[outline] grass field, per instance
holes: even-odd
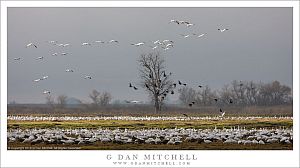
[[[246,129],[259,128],[275,128],[282,127],[289,128],[293,126],[293,120],[289,119],[259,118],[261,119],[247,120],[201,120],[179,121],[137,121],[115,120],[101,120],[89,121],[85,120],[77,121],[22,121],[8,120],[8,129],[13,128],[29,129],[32,128],[63,128],[67,129],[82,128],[91,129],[104,128],[113,129],[117,128],[124,129],[146,129],[157,128],[161,129],[168,128],[193,128],[198,129],[215,128],[215,127],[220,129],[224,128],[241,127],[239,128],[245,127]]]

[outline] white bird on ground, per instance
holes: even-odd
[[[120,43],[116,40],[110,40],[109,43],[114,43],[112,42],[118,43]]]
[[[36,49],[37,47],[35,44],[31,43],[30,43],[25,46],[27,47],[34,46]]]
[[[44,89],[43,94],[50,94],[50,91],[46,90],[45,91]]]
[[[144,42],[140,42],[135,44],[130,44],[136,46],[140,46],[146,44]]]
[[[91,44],[86,42],[85,42],[80,45],[84,46],[88,45],[91,46]]]
[[[43,56],[39,56],[41,57],[37,57],[36,60],[40,60],[44,58]]]
[[[15,58],[13,59],[15,60],[21,60],[21,58],[19,57]]]
[[[92,77],[88,75],[87,75],[83,78],[86,79],[92,79]]]
[[[71,69],[66,69],[66,72],[75,72]]]
[[[221,32],[223,32],[228,30],[230,30],[226,28],[222,29],[219,28],[218,30]]]

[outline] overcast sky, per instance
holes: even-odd
[[[129,82],[139,84],[137,59],[141,53],[147,53],[153,51],[148,45],[154,46],[152,41],[169,39],[174,41],[174,47],[166,51],[158,50],[166,60],[167,72],[172,72],[174,81],[181,80],[196,88],[198,84],[207,85],[214,89],[218,89],[234,80],[242,80],[258,82],[270,82],[276,80],[292,88],[292,8],[8,8],[8,102],[15,101],[19,103],[45,103],[45,97],[42,93],[45,89],[50,91],[55,97],[61,94],[87,101],[89,93],[94,89],[111,92],[114,100],[147,100],[148,96],[144,90],[135,91],[127,86]],[[186,20],[196,25],[189,27],[184,25],[168,24],[171,19]],[[112,39],[118,40],[120,44],[94,44],[95,40],[108,41]],[[201,38],[192,37],[184,38],[179,34],[193,34],[207,33]],[[61,47],[52,45],[46,42],[53,40],[64,44],[69,43],[69,47]],[[36,83],[32,81],[46,75],[50,78]],[[144,46],[136,47],[129,44],[139,42],[147,42]],[[54,56],[50,54],[67,52],[66,56]],[[36,43],[37,48],[25,46],[30,42]],[[83,79],[84,75],[92,75],[92,80]],[[84,42],[90,42],[93,46],[80,46]],[[229,30],[222,33],[217,28],[228,28]],[[67,68],[74,69],[73,73],[64,72]],[[176,100],[179,95],[174,95],[169,99]],[[42,55],[44,60],[35,60]],[[13,60],[20,57],[20,61]]]

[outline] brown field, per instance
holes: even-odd
[[[20,115],[53,116],[59,116],[63,115],[72,116],[147,116],[180,116],[184,113],[190,116],[215,116],[219,115],[219,108],[214,106],[199,106],[190,108],[182,106],[168,106],[164,107],[160,113],[155,113],[152,106],[148,105],[112,105],[105,107],[95,108],[97,109],[79,106],[64,108],[52,108],[46,105],[8,105],[8,115]],[[293,109],[292,105],[285,105],[283,106],[252,106],[246,107],[236,106],[222,107],[226,112],[226,116],[285,116],[293,117]]]
[[[184,142],[178,145],[156,144],[126,144],[104,143],[98,142],[93,144],[79,145],[73,144],[75,145],[57,144],[36,144],[34,145],[22,143],[8,143],[8,149],[15,150],[44,150],[48,149],[55,150],[72,150],[76,149],[85,150],[293,150],[293,144],[280,144],[280,143],[260,145],[259,144],[255,145],[251,144],[252,145],[234,144],[225,144],[225,145],[221,142],[216,142],[209,144],[193,142]]]

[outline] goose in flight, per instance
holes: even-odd
[[[186,24],[187,28],[188,27],[194,26],[194,24],[190,23]]]
[[[141,103],[141,101],[136,100],[132,100],[130,101],[126,101],[127,103],[138,104],[136,103]]]
[[[88,46],[87,45],[91,46],[91,44],[87,42],[85,42],[80,45],[84,46]]]
[[[110,40],[109,43],[114,43],[112,42],[118,43],[120,43],[116,40]]]
[[[44,80],[48,78],[50,76],[44,76],[40,79],[43,80]]]
[[[57,56],[59,54],[57,53],[53,53],[52,56]]]
[[[185,38],[188,38],[190,35],[179,34]]]
[[[93,78],[89,75],[87,75],[83,78],[86,79],[91,79]]]
[[[224,31],[230,30],[228,28],[220,29],[221,28],[217,29],[221,32],[226,32]]]
[[[46,90],[45,91],[44,89],[43,94],[50,94],[50,91]]]
[[[69,72],[75,72],[71,69],[67,69],[64,71]]]
[[[171,19],[169,23],[175,23],[179,24],[181,23],[177,20],[172,19],[172,21]]]
[[[173,44],[167,44],[165,47],[167,48],[172,47],[174,47]]]
[[[40,60],[44,58],[43,56],[39,56],[41,57],[37,57],[36,60]]]
[[[103,41],[97,40],[99,41],[95,41],[95,43],[106,43]]]
[[[25,46],[27,47],[34,46],[36,49],[37,47],[35,44],[31,43],[30,43]]]
[[[203,33],[197,36],[199,38],[204,36],[205,35],[207,34],[205,33]]]
[[[168,43],[166,42],[174,43],[174,41],[166,39],[167,40],[163,40],[163,43]]]
[[[152,43],[156,44],[159,44],[160,42],[160,40],[156,40],[156,41]]]
[[[15,60],[21,60],[21,58],[19,57],[15,58],[13,59]]]
[[[51,40],[52,41],[48,41],[48,43],[53,44],[57,43],[57,41]]]
[[[65,55],[64,56],[68,54],[69,53],[61,53],[61,55]]]
[[[232,98],[231,100],[230,98],[229,103],[232,104],[233,102]]]
[[[63,47],[66,47],[70,45],[71,44],[63,44]]]
[[[59,44],[54,44],[60,47],[63,47],[65,45],[61,43]]]
[[[153,48],[152,46],[150,47],[154,50],[155,48],[156,50],[158,46],[154,46]]]
[[[134,44],[133,43],[130,45],[139,46],[146,44],[144,42],[141,42]]]
[[[40,79],[36,79],[32,81],[37,82],[41,81],[41,79]]]

